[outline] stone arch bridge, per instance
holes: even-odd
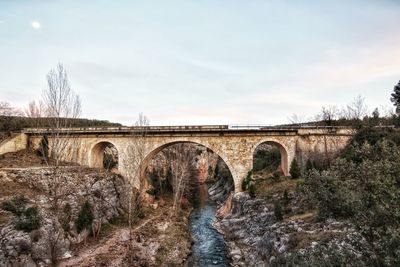
[[[289,175],[290,164],[295,157],[303,167],[309,157],[332,157],[345,147],[348,142],[355,133],[355,129],[339,127],[236,127],[224,125],[216,126],[162,126],[99,128],[80,128],[62,129],[58,131],[58,138],[67,140],[65,150],[69,161],[92,167],[102,167],[103,153],[106,146],[112,143],[118,151],[119,163],[119,171],[124,175],[129,154],[128,149],[128,143],[139,139],[147,143],[143,148],[144,157],[141,164],[142,168],[158,152],[169,145],[182,142],[196,143],[204,146],[218,154],[227,165],[233,177],[235,185],[235,191],[241,191],[241,182],[253,166],[253,154],[259,144],[268,143],[277,146],[281,153],[281,168],[285,175]],[[21,135],[14,137],[26,144],[20,144],[20,148],[28,146],[32,148],[38,148],[43,135],[48,135],[50,148],[52,144],[52,131],[48,129],[34,129],[30,128],[23,131]],[[0,155],[2,150],[3,142],[0,146]]]

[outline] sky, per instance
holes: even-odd
[[[85,1],[69,0],[0,0],[0,101],[6,101],[17,107],[27,106],[28,102],[40,98],[46,86],[46,74],[60,62],[66,67],[72,88],[82,99],[82,117],[107,120],[132,125],[141,111],[150,119],[151,125],[213,124],[261,124],[266,125],[286,123],[293,114],[309,119],[324,106],[334,105],[343,106],[359,95],[363,96],[371,111],[376,107],[391,107],[390,94],[400,78],[400,1],[394,0],[371,1],[365,0],[306,1],[230,0],[162,0],[158,1],[108,0]]]

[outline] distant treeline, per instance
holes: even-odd
[[[0,116],[0,132],[13,132],[20,131],[24,128],[35,127],[49,127],[52,125],[49,118],[33,118],[18,116]],[[81,119],[70,119],[68,124],[72,127],[88,127],[105,126],[113,127],[123,126],[119,123],[115,123],[105,120]]]
[[[347,126],[359,128],[377,126],[393,126],[397,128],[400,127],[400,116],[393,115],[389,117],[380,117],[366,116],[362,119],[343,119],[345,118],[337,119],[324,119],[319,121],[315,121],[298,123],[294,123],[282,125],[283,126]]]

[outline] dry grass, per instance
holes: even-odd
[[[30,149],[27,149],[16,152],[12,152],[1,155],[0,156],[0,168],[16,168],[37,167],[43,167],[47,166],[46,162],[42,156],[40,156],[34,151]],[[69,166],[73,165],[77,165],[75,164],[63,162],[61,165]],[[48,164],[52,166],[52,161],[48,159]]]
[[[322,231],[317,231],[312,233],[306,232],[293,232],[290,234],[289,241],[288,245],[290,250],[299,250],[310,246],[312,242],[322,243],[326,243],[330,241],[335,239],[339,240],[343,237],[344,233],[338,232],[327,231],[321,230]]]
[[[22,195],[28,198],[33,198],[39,193],[33,189],[28,187],[27,185],[21,184],[11,180],[9,180],[0,174],[0,198],[1,200],[5,198],[12,197],[10,196]]]
[[[312,211],[314,212],[308,212],[301,214],[295,214],[286,218],[289,220],[301,220],[305,222],[311,222],[315,220],[316,212],[317,211]]]
[[[311,209],[306,200],[299,193],[298,188],[299,184],[303,182],[303,179],[293,179],[290,177],[280,177],[279,180],[275,180],[271,176],[267,178],[260,178],[255,180],[256,186],[256,197],[263,199],[267,201],[267,203],[275,204],[276,202],[280,202],[284,213],[284,220],[301,220],[305,222],[314,222],[316,218],[316,211]],[[287,196],[285,199],[285,190],[287,192]]]
[[[13,168],[20,167],[18,168],[27,167],[33,167],[33,166],[37,167],[44,166],[45,164],[42,157],[38,156],[37,154],[32,151],[28,149],[24,150],[22,150],[17,152],[7,153],[0,156],[0,168]]]
[[[11,222],[9,221],[13,218],[10,215],[2,211],[0,211],[0,229],[9,222]]]
[[[280,181],[275,181],[271,178],[265,178],[257,179],[256,182],[256,197],[260,198],[269,199],[273,199],[277,197],[278,196],[283,196],[285,189],[288,193],[292,193],[295,192],[297,185],[301,179],[292,179],[288,177],[282,177],[278,180]]]

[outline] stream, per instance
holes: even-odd
[[[213,226],[212,224],[215,219],[215,215],[217,210],[217,205],[208,198],[208,191],[207,186],[204,184],[199,186],[199,189],[196,202],[189,218],[189,227],[193,241],[192,250],[192,254],[188,261],[188,266],[202,267],[205,266],[219,266],[217,267],[229,266],[229,262],[226,256],[226,247],[224,241],[223,235],[218,232]]]

